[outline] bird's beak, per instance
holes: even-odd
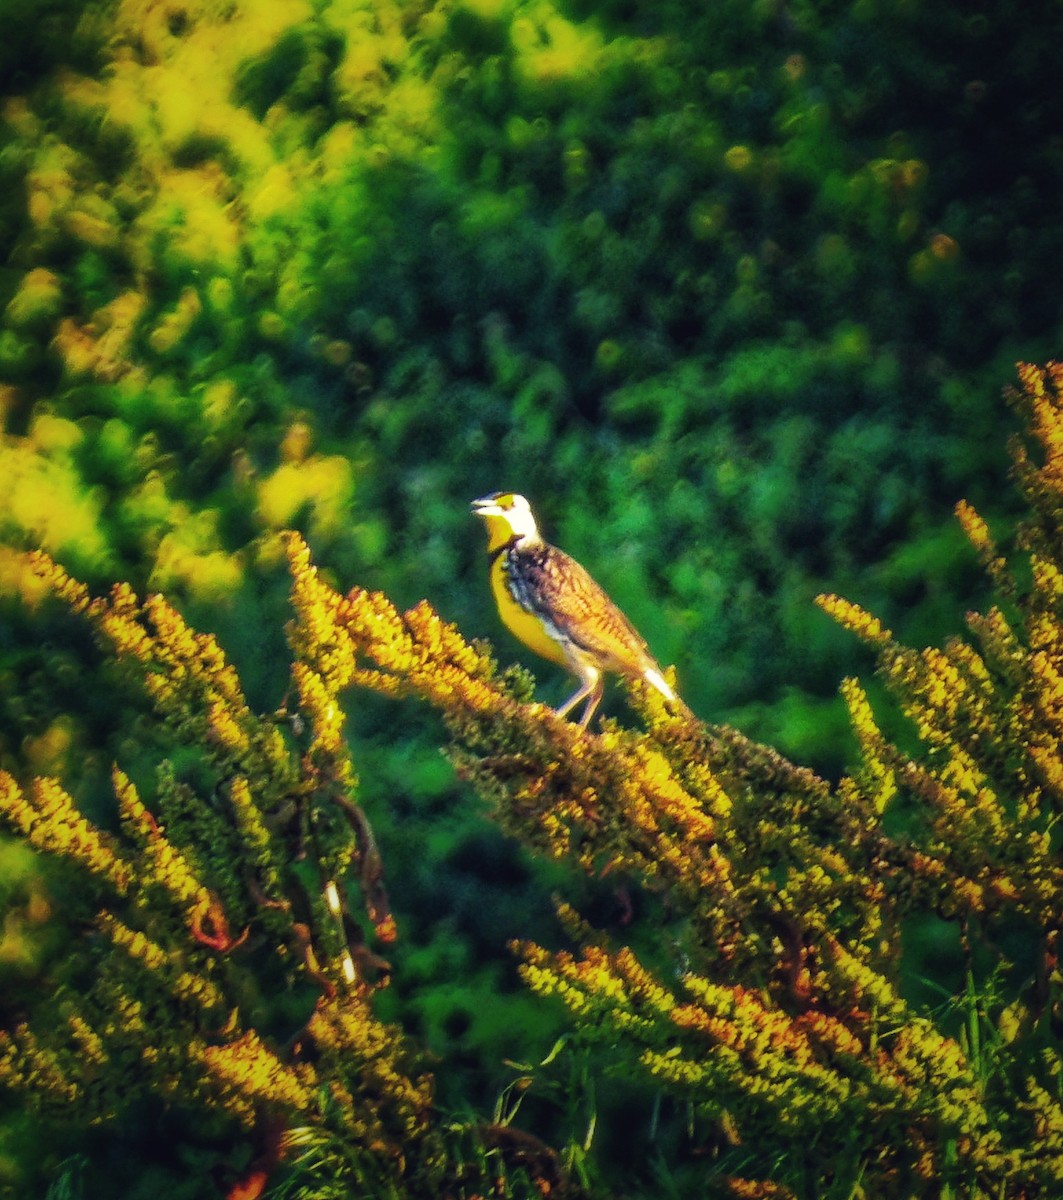
[[[481,516],[494,515],[498,515],[501,511],[492,496],[485,496],[472,501],[470,507],[471,512]]]

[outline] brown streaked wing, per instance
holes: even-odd
[[[613,660],[625,668],[639,672],[650,658],[646,643],[624,615],[582,566],[563,551],[545,544],[528,550],[516,550],[511,556],[510,568],[514,594],[518,602],[548,618],[562,634],[577,645],[606,660]]]

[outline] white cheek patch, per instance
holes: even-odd
[[[513,504],[506,515],[509,522],[515,534],[520,537],[534,537],[537,533],[536,524],[530,508],[524,499],[516,496]]]

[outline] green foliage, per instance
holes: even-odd
[[[696,707],[724,715],[799,688],[814,710],[836,675],[799,656],[810,632],[787,621],[818,589],[864,583],[866,600],[936,637],[944,606],[912,599],[909,579],[868,569],[902,543],[936,554],[941,530],[920,517],[977,481],[975,501],[992,512],[999,476],[987,451],[1000,422],[964,398],[993,391],[1018,353],[1040,356],[1055,332],[1049,295],[1059,234],[1051,205],[1060,165],[1051,145],[1059,101],[1035,91],[1052,37],[1006,5],[971,13],[857,6],[714,5],[711,12],[532,3],[461,5],[194,3],[177,12],[127,0],[93,10],[78,26],[84,46],[61,76],[31,73],[5,110],[3,169],[13,252],[0,340],[0,378],[8,383],[4,476],[21,479],[18,505],[5,504],[4,537],[15,545],[43,544],[96,581],[120,574],[213,605],[237,588],[255,534],[304,521],[335,567],[403,593],[408,547],[419,546],[418,571],[453,616],[469,619],[460,511],[468,495],[505,483],[533,495],[576,549],[622,537],[665,602],[660,614],[646,603],[651,640],[670,637]],[[655,513],[652,537],[614,497]],[[727,669],[702,673],[725,646]],[[972,586],[961,571],[948,596]],[[838,639],[831,658],[852,667]]]
[[[20,552],[41,546],[96,589],[123,577],[141,594],[162,590],[230,650],[253,709],[268,712],[284,689],[283,590],[268,534],[299,527],[333,580],[382,587],[404,607],[425,595],[464,629],[492,634],[467,498],[504,485],[532,495],[552,537],[589,563],[677,675],[691,706],[837,778],[853,750],[835,680],[864,670],[870,657],[809,603],[825,588],[853,596],[912,641],[938,643],[986,592],[945,512],[960,493],[995,523],[1011,515],[996,449],[1006,423],[991,400],[1018,359],[1056,353],[1060,97],[1049,86],[1061,17],[1003,5],[662,3],[519,0],[403,4],[365,0],[103,0],[93,3],[0,4],[0,505],[0,766],[19,775],[61,776],[91,818],[112,824],[111,761],[148,789],[161,739],[145,703],[42,598]],[[500,1080],[515,981],[493,957],[514,912],[533,914],[537,942],[554,876],[486,837],[453,784],[424,784],[403,762],[435,754],[437,727],[411,715],[409,755],[372,699],[352,718],[368,762],[367,804],[400,796],[402,817],[381,817],[377,835],[399,867],[394,906],[423,967],[415,998],[393,989],[382,1005],[464,1069],[454,1102],[484,1104]],[[13,1009],[59,949],[29,916],[17,930]],[[459,912],[452,923],[422,915],[438,879]],[[525,1058],[546,1051],[558,1022],[539,1014]],[[13,901],[30,913],[34,887]]]

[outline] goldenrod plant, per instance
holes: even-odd
[[[331,1185],[367,1187],[371,1194],[438,1196],[463,1179],[471,1189],[484,1168],[449,1162],[432,1118],[430,1081],[399,1030],[373,1016],[372,997],[388,981],[389,963],[377,952],[396,936],[370,825],[359,805],[338,693],[351,683],[356,665],[336,627],[330,592],[316,587],[302,542],[292,539],[297,621],[292,625],[292,690],[287,709],[271,714],[253,714],[216,638],[197,632],[158,594],[142,602],[123,584],[98,600],[45,554],[34,554],[31,565],[49,591],[87,620],[113,655],[136,672],[174,746],[185,747],[184,773],[164,762],[146,804],[140,787],[116,767],[113,778],[120,830],[98,828],[79,812],[58,779],[38,777],[26,787],[0,772],[0,806],[7,824],[35,849],[78,868],[95,912],[80,950],[81,968],[33,1017],[0,1033],[0,1079],[58,1117],[87,1126],[121,1116],[146,1097],[158,1097],[243,1139],[253,1151],[253,1163],[227,1194],[245,1200],[260,1194],[278,1161],[309,1144],[343,1146]],[[477,1139],[483,1165],[505,1155]],[[365,918],[350,910],[359,895]]]
[[[150,796],[116,767],[117,833],[88,822],[56,779],[2,780],[3,817],[34,849],[77,866],[96,910],[82,943],[85,987],[66,986],[1,1037],[2,1082],[86,1123],[112,1118],[146,1092],[224,1120],[256,1153],[228,1194],[242,1198],[316,1179],[301,1195],[479,1196],[576,1194],[559,1155],[516,1124],[448,1120],[433,1107],[432,1080],[401,1030],[374,1015],[374,998],[389,978],[382,952],[396,938],[369,819],[359,806],[342,698],[354,688],[424,701],[444,717],[456,772],[486,799],[501,826],[536,852],[638,890],[647,900],[623,934],[597,930],[567,901],[557,907],[570,946],[551,950],[512,932],[525,983],[567,1011],[573,1046],[598,1046],[604,1069],[686,1109],[692,1167],[678,1173],[696,1193],[749,1197],[1051,1197],[1063,1190],[1063,1114],[1060,811],[1063,800],[1063,366],[1023,367],[1016,399],[1031,436],[1014,444],[1016,478],[1032,513],[1017,535],[1018,564],[1007,564],[975,510],[961,503],[958,518],[996,586],[999,602],[967,619],[973,637],[918,652],[901,646],[877,618],[834,596],[821,606],[871,645],[905,722],[897,735],[885,732],[861,683],[842,685],[861,752],[857,767],[835,785],[728,728],[704,725],[637,680],[627,684],[642,730],[607,719],[587,731],[528,698],[526,676],[499,673],[484,644],[470,642],[425,601],[402,613],[384,595],[357,587],[342,595],[323,579],[298,533],[283,536],[292,579],[291,692],[277,713],[254,714],[216,638],[193,631],[161,596],[140,601],[123,584],[98,600],[43,553],[31,560],[46,588],[89,622],[114,655],[135,668],[170,738],[196,760],[162,765]],[[940,1004],[913,999],[910,940],[928,920],[954,931],[960,971],[939,973]]]

